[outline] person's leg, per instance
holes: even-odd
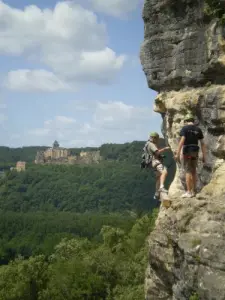
[[[161,174],[158,172],[157,171],[156,180],[156,190],[157,192],[160,187],[160,178]]]
[[[156,188],[154,196],[154,199],[159,199],[160,194],[159,196],[160,179],[160,173],[156,171]]]
[[[164,168],[161,174],[160,179],[160,188],[164,188],[165,181],[168,174],[167,170]]]
[[[197,170],[198,156],[198,152],[194,152],[193,151],[192,156],[193,157],[191,165],[192,169],[192,194],[194,195],[196,194],[197,178]]]
[[[197,179],[197,174],[196,169],[193,169],[192,172],[192,194],[195,195],[196,193]]]
[[[168,174],[167,168],[162,164],[160,164],[157,166],[157,170],[160,174],[160,178],[159,180],[160,182],[159,191],[162,191],[167,192],[167,191],[164,186],[166,178]]]
[[[192,171],[192,167],[191,162],[192,162],[190,158],[184,158],[184,166],[185,174],[186,188],[186,192],[181,196],[185,198],[187,197],[188,198],[192,196],[192,188],[193,182]]]
[[[192,184],[193,186],[192,181],[192,174],[189,170],[187,173],[186,171],[186,180],[187,192],[190,193],[192,192]]]
[[[196,194],[197,178],[197,160],[194,160],[192,164],[192,189],[191,191],[194,196]]]

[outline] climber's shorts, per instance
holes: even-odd
[[[189,173],[195,171],[197,167],[198,161],[198,152],[191,152],[189,153],[184,155],[183,158],[184,168],[185,172]]]
[[[154,164],[154,160],[153,163],[153,168],[155,172],[156,173],[160,175],[161,175],[164,170],[167,170],[166,165],[165,167],[162,163],[158,163],[160,162]]]

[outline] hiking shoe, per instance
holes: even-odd
[[[153,198],[157,200],[159,199],[160,194],[157,190],[157,193],[156,191]]]
[[[184,193],[181,197],[184,198],[192,198],[193,197],[193,193],[189,192]]]
[[[167,191],[164,187],[162,188],[161,188],[157,191],[160,192],[168,193],[168,189]]]

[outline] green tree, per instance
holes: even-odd
[[[32,257],[28,260],[24,260],[21,258],[17,259],[9,264],[8,266],[4,266],[0,268],[0,300],[39,300],[39,292],[46,287],[47,281],[47,264],[45,260],[44,256],[38,256],[36,257]]]

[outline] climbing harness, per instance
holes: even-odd
[[[187,144],[189,145],[184,145],[183,148],[184,153],[183,155],[184,159],[197,160],[198,156],[199,148],[199,146],[195,144]],[[194,151],[190,151],[192,152],[196,152],[197,155],[195,156],[193,156],[187,152],[190,152],[188,148],[191,147],[195,149]],[[187,149],[185,152],[185,148]]]

